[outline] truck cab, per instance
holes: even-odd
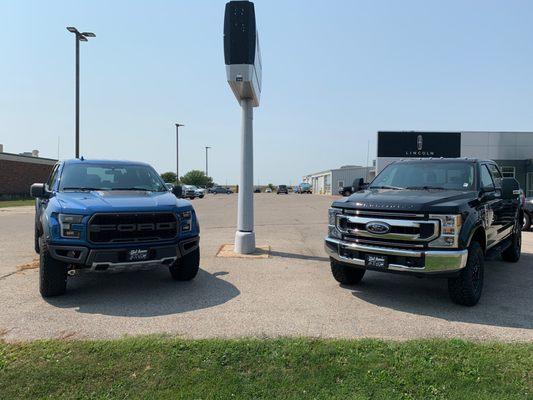
[[[410,159],[389,164],[367,188],[341,200],[335,201],[330,208],[328,234],[325,240],[325,248],[330,258],[332,272],[335,279],[342,284],[357,284],[362,278],[366,270],[415,275],[421,277],[448,277],[448,286],[451,299],[458,304],[472,306],[480,300],[483,284],[484,258],[489,254],[500,253],[505,261],[516,262],[520,258],[523,211],[520,203],[518,182],[512,178],[503,178],[497,164],[489,160],[453,159]]]
[[[171,275],[175,280],[189,280],[195,277],[199,268],[199,226],[194,209],[188,201],[176,197],[167,187],[157,172],[149,164],[126,161],[87,160],[81,159],[63,161],[56,164],[47,182],[31,185],[31,195],[36,198],[35,227],[35,250],[39,254],[40,290],[43,297],[61,295],[66,291],[67,277],[79,270],[88,271],[104,271],[111,268],[128,268],[140,265],[164,265],[168,267]]]

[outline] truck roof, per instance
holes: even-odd
[[[74,164],[96,164],[117,165],[117,166],[124,165],[141,165],[150,166],[150,164],[142,162],[137,161],[121,160],[117,160],[95,159],[86,159],[80,158],[82,159],[70,159],[62,161],[65,164],[71,165]]]
[[[455,162],[476,163],[487,162],[494,163],[494,161],[490,160],[479,159],[473,158],[434,158],[428,157],[430,158],[408,158],[396,161],[394,162],[421,162],[425,161],[440,162]]]

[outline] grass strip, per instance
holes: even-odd
[[[63,399],[374,399],[526,399],[533,397],[533,344],[474,343],[457,340],[423,340],[404,342],[394,342],[375,340],[261,339],[223,340],[188,340],[151,336],[109,341],[39,341],[24,343],[0,343],[0,399],[29,399],[40,398]]]
[[[0,203],[0,208],[12,207],[23,206],[30,206],[35,204],[35,200],[1,200]]]

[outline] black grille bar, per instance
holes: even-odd
[[[176,215],[169,212],[165,213],[157,212],[155,213],[101,213],[93,215],[90,220],[88,226],[88,241],[95,243],[126,243],[151,242],[161,240],[166,240],[175,238],[178,232],[178,225]]]

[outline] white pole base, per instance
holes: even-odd
[[[235,235],[235,245],[234,249],[235,253],[242,254],[250,254],[254,253],[256,248],[255,241],[255,232],[251,232],[237,231]]]

